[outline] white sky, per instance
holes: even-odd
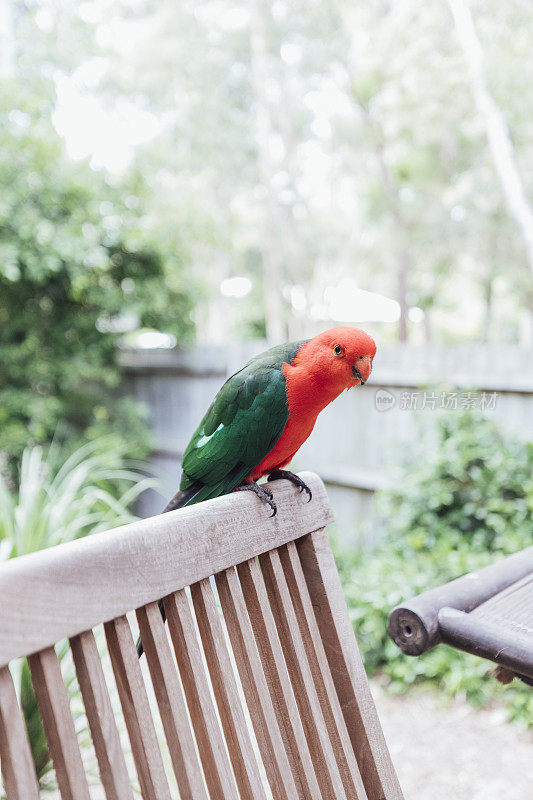
[[[101,69],[100,59],[94,59],[92,65],[89,61],[71,77],[63,75],[56,79],[57,105],[53,118],[54,125],[59,134],[64,138],[69,156],[76,160],[89,157],[94,168],[103,167],[114,173],[121,172],[129,166],[134,157],[135,147],[157,136],[162,127],[161,121],[153,114],[124,99],[120,99],[114,108],[109,110],[105,109],[97,96],[80,91],[79,84],[81,80],[86,81],[88,77],[87,73],[92,69],[95,76]]]

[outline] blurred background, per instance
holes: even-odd
[[[337,557],[367,669],[394,693],[430,686],[480,705],[506,702],[507,714],[525,726],[533,723],[531,690],[513,686],[503,691],[486,674],[488,667],[472,657],[437,650],[414,662],[396,651],[384,632],[387,614],[398,601],[533,542],[533,10],[529,1],[395,0],[262,1],[0,0],[0,449],[4,518],[0,524],[0,556],[5,558],[159,511],[176,489],[184,446],[225,377],[270,343],[303,338],[339,324],[355,324],[371,333],[379,345],[372,378],[365,388],[344,395],[323,414],[295,465],[323,475],[334,507]],[[465,763],[456,767],[470,794],[473,780]]]

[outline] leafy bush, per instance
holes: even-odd
[[[28,88],[23,82],[6,81],[0,92],[0,114],[6,122],[0,132],[0,183],[3,189],[0,204],[0,449],[11,466],[19,462],[23,449],[31,443],[48,443],[53,436],[74,445],[113,431],[129,456],[145,457],[150,441],[138,403],[117,393],[122,374],[117,364],[119,330],[145,326],[164,328],[183,340],[191,331],[191,294],[178,253],[166,252],[146,225],[141,186],[115,187],[85,163],[75,164],[68,159],[51,120],[55,102],[53,85],[43,79],[37,90]]]
[[[0,561],[25,554],[136,520],[130,508],[141,492],[155,485],[153,480],[125,467],[120,456],[112,446],[114,439],[110,437],[96,440],[78,449],[61,464],[61,454],[53,446],[45,457],[40,447],[27,448],[23,453],[18,491],[12,491],[9,483],[0,476]],[[33,689],[29,668],[26,659],[16,664],[14,672],[38,778],[42,782],[46,780],[51,767],[42,723]],[[66,643],[60,643],[56,648],[69,694],[75,694],[76,685],[74,672]]]
[[[504,699],[511,716],[531,725],[533,721],[533,692],[517,681],[504,689],[488,674],[489,662],[441,646],[417,658],[403,655],[388,637],[386,630],[388,615],[394,606],[411,596],[493,562],[533,543],[533,444],[518,441],[500,431],[493,422],[471,412],[445,415],[439,421],[436,441],[427,449],[424,459],[408,465],[398,477],[393,487],[381,493],[378,502],[387,536],[369,550],[338,554],[338,561],[354,627],[367,669],[371,672],[381,671],[387,678],[392,691],[403,692],[407,686],[424,682],[435,685],[448,694],[462,693],[475,704],[483,705],[496,696]]]

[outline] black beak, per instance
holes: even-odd
[[[361,385],[364,385],[365,381],[364,381],[360,372],[355,366],[352,366],[352,371],[354,378],[359,379],[361,383]]]

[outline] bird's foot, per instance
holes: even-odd
[[[312,491],[300,477],[291,471],[280,469],[272,470],[268,475],[268,480],[271,481],[278,479],[286,479],[299,488],[300,492],[305,491],[308,495],[308,502],[310,502],[312,498]]]
[[[263,502],[269,505],[272,510],[271,518],[277,514],[277,506],[273,498],[273,494],[271,490],[258,484],[254,481],[242,484],[233,491],[243,491],[248,490],[254,492],[261,500]]]

